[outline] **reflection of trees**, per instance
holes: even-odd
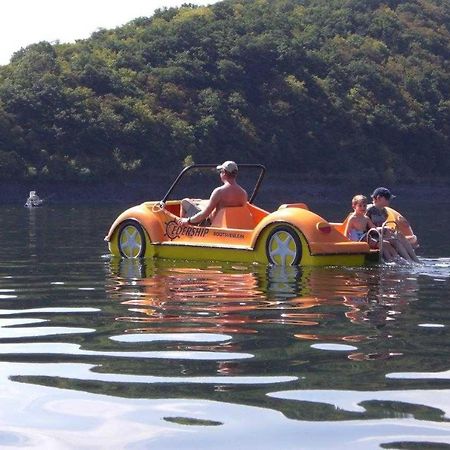
[[[385,378],[386,371],[397,372],[423,364],[427,357],[391,358],[395,354],[402,354],[416,326],[414,321],[410,322],[410,302],[417,299],[417,280],[394,270],[380,268],[342,269],[316,269],[226,265],[216,265],[204,263],[184,265],[167,261],[112,260],[109,265],[106,286],[107,301],[101,304],[102,314],[97,323],[97,333],[93,339],[86,336],[81,348],[91,350],[99,354],[71,356],[75,362],[91,364],[89,379],[32,376],[15,378],[22,381],[131,398],[197,398],[272,408],[296,420],[336,420],[386,418],[407,415],[430,420],[441,420],[440,412],[428,407],[398,402],[364,401],[364,411],[346,411],[318,402],[269,397],[273,391],[327,389],[368,391],[393,388]],[[210,353],[214,358],[164,357],[167,351]],[[337,347],[337,351],[322,351],[313,345],[329,342]],[[113,352],[129,353],[129,357],[115,356]],[[144,357],[144,352],[156,352],[153,358]],[[158,381],[142,381],[146,377],[158,377]],[[339,351],[343,344],[355,349]],[[250,381],[248,385],[238,380],[241,376]],[[116,339],[130,335],[136,339]],[[117,380],[124,376],[130,377],[129,381]],[[260,377],[268,377],[270,381],[262,382]],[[284,377],[291,377],[293,381],[284,381]],[[232,355],[247,355],[241,359]]]

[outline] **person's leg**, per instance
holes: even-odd
[[[388,261],[393,261],[398,255],[394,248],[388,243],[388,244],[384,246],[384,251]]]
[[[390,241],[393,246],[397,251],[400,256],[407,261],[411,262],[413,261],[411,257],[405,248],[401,240],[397,239],[391,239]]]
[[[402,244],[405,250],[409,255],[411,260],[412,260],[416,262],[420,262],[416,254],[414,249],[411,244],[408,240],[402,233],[398,233],[397,236],[398,239]]]
[[[390,243],[389,241],[383,241],[383,251],[382,255],[384,260],[388,262],[395,260],[398,255],[397,251],[395,249]]]
[[[193,200],[188,198],[184,198],[181,202],[181,212],[180,217],[190,217],[196,214],[200,211],[200,208],[195,204]]]
[[[382,253],[383,261],[387,262],[391,262],[393,259],[391,255],[389,250],[385,248],[383,248]]]

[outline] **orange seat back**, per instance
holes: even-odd
[[[212,222],[211,226],[221,228],[248,229],[254,229],[255,223],[253,217],[247,206],[241,206],[237,207],[229,207],[223,208],[217,212]]]
[[[350,218],[352,214],[353,213],[349,213],[342,223],[331,223],[331,224],[334,228],[336,230],[342,234],[342,235],[346,236],[346,229]]]

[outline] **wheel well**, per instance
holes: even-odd
[[[117,247],[121,256],[126,256],[122,252],[121,245],[119,241],[119,234],[126,226],[131,225],[135,226],[139,233],[142,234],[143,239],[142,248],[142,255],[140,256],[145,256],[148,243],[151,243],[151,240],[149,238],[144,226],[140,222],[140,221],[134,218],[127,218],[118,224],[113,233],[113,235],[117,241]]]
[[[117,236],[118,231],[126,225],[123,224],[130,223],[135,223],[138,225],[145,231],[144,227],[143,226],[140,222],[140,221],[134,218],[127,218],[125,219],[119,223],[117,225],[114,229],[111,235],[113,237]]]
[[[305,242],[308,248],[309,253],[311,253],[309,243],[305,235],[297,226],[292,224],[288,222],[282,221],[276,222],[276,221],[268,224],[260,231],[253,247],[254,249],[258,248],[261,243],[262,236],[266,235],[266,234],[270,233],[270,229],[276,226],[286,226],[291,228],[298,234],[300,239],[302,243]]]
[[[310,256],[311,252],[309,244],[303,232],[295,225],[291,223],[283,221],[276,221],[268,224],[261,230],[259,234],[253,247],[257,252],[263,251],[266,256],[266,247],[267,239],[273,229],[279,226],[287,227],[291,229],[296,233],[301,245],[301,249],[302,253],[301,259],[303,259],[304,251],[307,249]],[[304,244],[307,247],[305,249]]]

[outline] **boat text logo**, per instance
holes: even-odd
[[[180,236],[195,237],[205,237],[209,232],[208,228],[197,227],[182,225],[178,224],[176,220],[173,220],[166,223],[166,227],[165,234],[170,240],[173,240],[182,237]]]

